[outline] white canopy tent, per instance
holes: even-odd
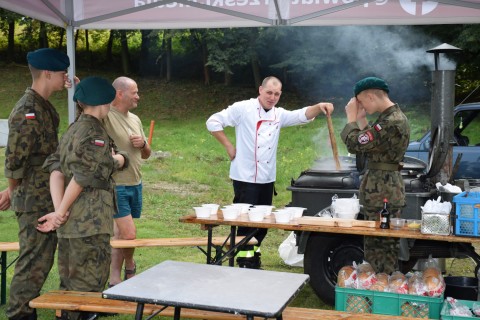
[[[410,0],[174,0],[36,0],[0,0],[0,7],[42,21],[66,28],[67,34],[67,53],[71,60],[70,77],[75,73],[75,63],[74,32],[75,28],[90,29],[167,29],[283,26],[357,25],[404,25],[427,24],[461,24],[480,23],[480,0],[444,0],[432,1]],[[72,122],[74,117],[73,90],[69,90],[69,121]]]

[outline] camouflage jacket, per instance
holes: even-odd
[[[374,168],[368,169],[363,178],[360,187],[360,203],[366,207],[379,209],[383,207],[383,198],[387,198],[392,208],[400,208],[405,206],[405,190],[403,180],[400,172],[397,167],[400,162],[402,161],[409,142],[410,131],[407,118],[396,104],[383,111],[376,121],[371,126],[367,126],[364,130],[360,130],[356,123],[348,123],[341,133],[341,137],[350,153],[364,153],[368,160],[367,166],[375,164],[386,165],[396,169],[385,170]]]
[[[119,168],[118,162],[112,157],[112,148],[126,157],[124,168],[128,166],[126,153],[119,152],[112,139],[110,138],[99,120],[92,116],[83,114],[68,129],[61,139],[57,151],[47,159],[44,165],[50,171],[59,170],[65,175],[65,185],[67,186],[73,176],[83,190],[70,208],[70,214],[66,223],[56,231],[59,238],[74,238],[85,237],[100,234],[113,234],[113,216],[117,211],[114,183],[111,177],[112,173]]]
[[[17,212],[53,212],[53,205],[50,194],[49,183],[49,174],[42,170],[42,165],[47,156],[55,152],[58,145],[58,138],[59,116],[52,104],[30,88],[27,88],[24,95],[16,104],[9,117],[9,132],[7,146],[5,152],[5,177],[22,181],[14,190],[12,196],[11,209]]]

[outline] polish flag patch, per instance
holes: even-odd
[[[383,129],[382,128],[380,124],[376,124],[375,123],[374,128],[377,132],[379,132]]]
[[[103,140],[96,139],[95,141],[94,139],[94,145],[97,146],[103,147],[105,145],[105,141]]]
[[[35,113],[26,113],[25,115],[26,119],[36,119]]]

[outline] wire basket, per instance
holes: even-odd
[[[449,235],[451,231],[450,218],[450,214],[442,213],[436,213],[422,212],[421,233],[426,234]]]

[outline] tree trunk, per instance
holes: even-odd
[[[227,70],[225,71],[224,72],[224,85],[226,86],[230,86],[232,82],[232,77],[231,73]]]
[[[45,22],[40,22],[39,39],[39,47],[42,48],[48,48],[48,39]]]
[[[149,50],[151,43],[151,37],[150,37],[152,30],[141,30],[141,34],[142,38],[140,54],[139,69],[139,73],[142,77],[149,74],[150,66],[150,54]]]
[[[59,50],[61,50],[63,46],[63,42],[65,34],[65,30],[64,28],[60,28],[59,41],[57,48]]]
[[[254,77],[255,87],[258,88],[261,84],[262,79],[261,79],[259,62],[257,54],[254,52],[251,57],[251,62],[253,75]]]
[[[14,47],[15,41],[15,23],[14,21],[10,21],[8,24],[8,39],[7,58],[7,62],[12,62],[14,61],[15,51]]]
[[[125,30],[120,30],[121,42],[121,54],[122,66],[122,70],[125,75],[128,75],[130,70],[129,69],[129,59],[128,44],[126,32]]]
[[[112,55],[113,48],[114,32],[114,30],[110,30],[109,38],[107,44],[106,57],[106,61],[111,63],[113,60],[113,53]]]
[[[89,43],[89,34],[88,29],[85,29],[85,42],[87,54],[89,66],[91,68],[93,64],[93,60],[92,53],[90,50]]]
[[[171,76],[172,56],[172,41],[170,33],[170,31],[169,30],[169,34],[166,40],[166,80],[167,82],[171,81]]]
[[[75,44],[75,48],[79,47],[78,46],[78,40],[80,29],[77,29],[75,33],[75,38],[74,42]]]
[[[166,31],[164,30],[162,38],[161,52],[159,57],[157,59],[157,64],[161,65],[160,66],[159,74],[161,79],[164,77],[164,57],[166,49],[166,45],[165,36]]]
[[[207,65],[208,57],[208,50],[206,42],[204,36],[202,36],[200,41],[202,54],[203,71],[204,77],[204,84],[206,85],[210,85],[210,76],[209,69]]]

